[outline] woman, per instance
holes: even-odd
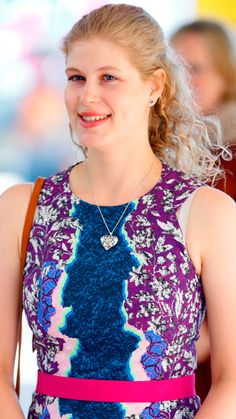
[[[216,114],[219,118],[222,126],[224,143],[231,148],[233,156],[232,161],[221,159],[221,163],[226,171],[226,182],[223,178],[218,182],[217,187],[227,193],[236,201],[236,59],[235,38],[228,28],[224,27],[221,23],[209,20],[197,20],[182,26],[171,37],[174,48],[182,55],[186,62],[190,73],[192,86],[195,93],[195,99],[200,108],[205,115]]]
[[[181,69],[164,40],[159,26],[143,9],[127,5],[107,5],[90,13],[77,22],[63,41],[68,82],[65,92],[65,100],[74,137],[78,139],[86,155],[85,161],[45,180],[40,196],[28,246],[24,278],[24,308],[34,335],[33,346],[36,350],[39,370],[38,383],[29,411],[29,418],[190,418],[205,419],[235,416],[234,398],[236,387],[236,334],[234,326],[235,308],[235,268],[233,261],[236,238],[236,205],[223,193],[204,186],[202,181],[217,174],[208,144],[207,132],[201,119],[195,112]],[[13,389],[12,374],[17,327],[19,244],[31,187],[26,184],[10,188],[1,198],[1,299],[2,328],[0,350],[1,418],[23,418]],[[207,302],[213,353],[213,384],[211,392],[202,407],[194,389],[194,372],[196,367],[195,344]]]

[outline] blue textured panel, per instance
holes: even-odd
[[[136,258],[132,255],[132,251],[122,231],[122,221],[115,232],[119,239],[119,243],[107,251],[103,248],[100,242],[100,237],[107,233],[99,212],[94,211],[95,207],[82,201],[76,205],[73,216],[78,218],[84,227],[80,235],[74,259],[67,268],[67,275],[68,279],[64,287],[62,304],[64,307],[71,306],[71,313],[67,317],[62,333],[70,337],[79,338],[79,352],[71,359],[71,367],[70,376],[74,377],[119,380],[132,380],[129,369],[129,360],[131,354],[137,347],[140,338],[131,332],[124,330],[125,319],[121,312],[124,301],[123,285],[133,267],[139,264]],[[115,403],[96,403],[65,400],[61,399],[60,404],[61,414],[73,413],[76,417],[80,417],[80,411],[83,417],[116,418],[123,417],[121,406]],[[112,230],[125,207],[124,205],[115,207],[103,207],[103,214]],[[134,204],[129,206],[129,213],[134,208]],[[99,260],[99,265],[94,263]],[[118,265],[119,269],[114,270]],[[97,215],[96,220],[93,215]]]

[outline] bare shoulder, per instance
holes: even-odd
[[[209,202],[209,199],[214,199],[215,201],[219,201],[231,203],[235,204],[234,200],[228,195],[220,190],[213,187],[207,186],[202,186],[197,189],[195,195],[200,199],[208,200]]]
[[[5,202],[9,202],[12,200],[17,199],[24,200],[27,196],[30,197],[32,190],[32,183],[21,183],[23,184],[18,184],[11,187],[5,190],[0,196],[0,200],[1,204]]]
[[[211,252],[215,249],[215,254],[223,251],[222,247],[236,247],[236,205],[232,198],[225,193],[211,187],[201,187],[195,192],[189,217],[189,225],[192,239],[190,244],[194,247],[194,250],[199,256]]]
[[[22,232],[25,218],[30,199],[32,192],[32,184],[28,183],[15,185],[9,188],[4,192],[0,196],[0,231],[7,229],[13,232],[19,237],[21,237]]]
[[[203,223],[204,219],[208,223],[212,224],[216,221],[220,222],[221,220],[225,223],[231,219],[236,221],[236,205],[232,198],[223,192],[212,187],[205,186],[207,187],[200,187],[195,193],[192,207],[193,211]]]
[[[13,210],[18,213],[18,212],[27,208],[32,192],[32,184],[30,183],[24,183],[26,184],[21,184],[15,185],[9,188],[0,195],[0,211],[4,211],[6,210],[10,211]]]
[[[197,189],[194,194],[189,215],[187,235],[186,241],[188,250],[197,272],[200,273],[202,268],[202,262],[204,255],[215,249],[215,254],[223,249],[216,249],[217,246],[222,245],[227,247],[232,246],[236,247],[234,243],[236,239],[236,204],[228,195],[212,187],[205,186]]]

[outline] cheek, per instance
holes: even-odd
[[[198,100],[200,107],[205,107],[212,108],[218,105],[220,101],[225,90],[225,84],[221,77],[211,75],[211,76],[207,77],[203,77],[195,78],[193,82],[193,87],[196,93],[196,97]],[[207,108],[202,110],[208,110]]]
[[[217,75],[216,75],[214,79],[213,80],[214,85],[213,87],[215,91],[216,96],[219,98],[221,98],[223,95],[226,89],[226,84],[223,78]]]
[[[74,106],[75,106],[76,101],[75,96],[74,90],[73,92],[70,86],[68,86],[65,88],[64,95],[64,100],[66,107],[68,111],[72,111]]]

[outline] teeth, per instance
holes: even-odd
[[[108,117],[106,116],[108,115],[103,115],[101,116],[82,116],[83,119],[87,121],[95,121],[102,120]]]

